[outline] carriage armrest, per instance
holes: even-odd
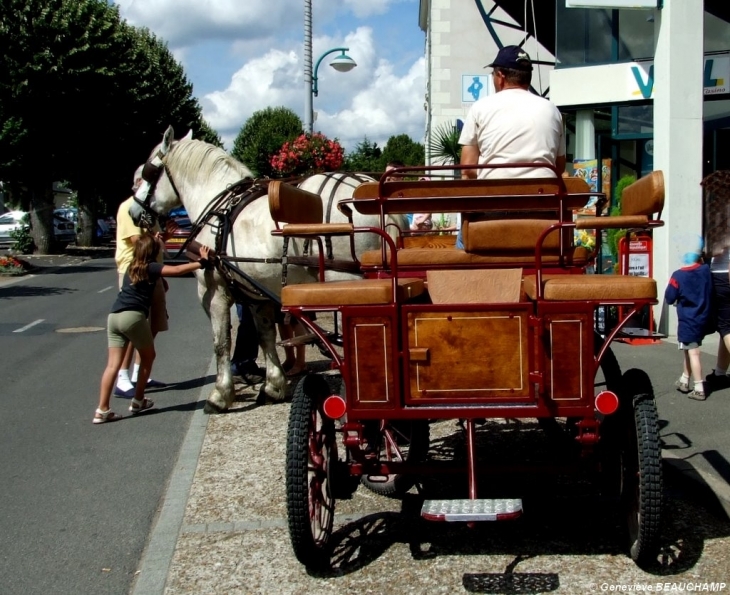
[[[627,216],[597,217],[589,217],[578,219],[575,224],[577,229],[621,229],[644,228],[650,227],[650,219],[645,215],[629,215]],[[651,226],[657,226],[657,222],[653,221]]]
[[[285,236],[306,236],[337,235],[349,235],[354,233],[354,225],[347,223],[338,223],[334,224],[322,223],[315,223],[311,224],[289,224],[284,226],[280,233]]]

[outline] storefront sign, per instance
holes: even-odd
[[[730,55],[714,55],[705,57],[704,66],[704,95],[716,95],[730,92]],[[629,80],[634,87],[632,94],[632,99],[653,99],[654,85],[654,62],[647,61],[631,65],[630,70],[633,80]]]
[[[653,99],[655,90],[655,69],[653,61],[642,61],[595,66],[560,68],[551,71],[550,82],[550,99],[560,107],[607,104],[630,101],[643,101]],[[703,87],[705,96],[730,94],[730,54],[726,53],[706,55],[704,61]]]
[[[487,96],[495,92],[494,91],[491,75],[479,74],[481,75],[462,74],[462,103],[472,103],[483,97]]]

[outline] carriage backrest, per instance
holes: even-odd
[[[364,183],[355,189],[353,196],[355,209],[364,214],[377,214],[381,211],[378,202],[371,199],[379,198],[386,199],[386,212],[408,213],[413,212],[458,212],[498,210],[556,211],[558,197],[564,185],[566,193],[563,205],[567,212],[583,207],[591,194],[589,185],[581,178],[527,178],[506,180],[433,180],[429,181],[409,180],[399,180],[382,182],[382,196],[379,182]],[[494,197],[487,204],[481,197]],[[424,198],[416,207],[417,198]]]
[[[650,219],[655,213],[659,219],[663,209],[665,192],[663,171],[654,171],[649,174],[641,178],[624,189],[622,195],[621,216],[628,216],[645,215]]]
[[[321,196],[281,181],[271,181],[268,187],[269,208],[272,219],[277,222],[297,224],[308,224],[323,223],[323,206]]]

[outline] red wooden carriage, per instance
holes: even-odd
[[[573,245],[574,229],[649,229],[659,226],[664,197],[662,172],[651,173],[623,191],[623,217],[601,216],[602,199],[596,217],[574,221],[573,212],[596,195],[578,178],[416,181],[419,173],[404,168],[401,179],[362,184],[341,209],[381,215],[380,229],[321,223],[313,206],[320,199],[283,183],[273,182],[268,192],[277,235],[312,239],[321,244],[323,238],[372,232],[382,237],[382,249],[360,257],[363,279],[337,282],[323,282],[283,287],[282,308],[302,322],[330,352],[333,368],[341,372],[342,389],[334,392],[323,376],[307,375],[295,389],[287,439],[287,499],[290,534],[296,557],[309,568],[327,564],[336,498],[351,496],[360,480],[376,492],[398,495],[412,486],[415,476],[455,470],[428,458],[429,420],[462,420],[467,454],[461,473],[467,488],[464,499],[424,501],[422,517],[436,521],[475,521],[513,519],[522,513],[521,499],[481,499],[477,491],[481,468],[475,449],[475,420],[498,418],[536,418],[545,422],[561,419],[577,445],[579,465],[592,467],[605,495],[614,496],[625,514],[630,557],[642,564],[656,554],[662,504],[662,475],[657,413],[650,379],[642,370],[632,369],[622,374],[609,345],[635,312],[657,303],[656,282],[651,278],[584,274],[596,255]],[[392,239],[384,225],[387,215],[413,212],[462,213],[464,250],[444,245],[434,236],[417,246],[401,237]],[[308,314],[331,312],[341,321],[342,348]],[[595,331],[596,309],[612,306],[623,315],[614,328]],[[606,381],[597,394],[595,386],[599,371]]]

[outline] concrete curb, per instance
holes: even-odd
[[[130,593],[134,595],[163,595],[169,570],[183,523],[188,498],[195,474],[199,457],[205,437],[209,417],[201,407],[194,412],[177,461],[170,478],[160,510],[141,559],[136,580]],[[215,357],[212,357],[206,376],[215,373]],[[202,386],[198,401],[205,401],[204,394],[210,390],[210,386]]]

